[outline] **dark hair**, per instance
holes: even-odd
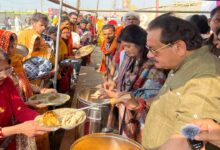
[[[33,22],[37,22],[40,21],[46,24],[50,23],[49,22],[49,19],[48,18],[45,14],[39,13],[34,13],[31,18],[32,23]]]
[[[158,29],[156,28],[158,28],[162,30],[161,32],[161,36],[160,41],[165,44],[172,43],[177,42],[175,41],[181,40],[185,42],[188,51],[193,50],[200,48],[202,46],[203,40],[199,32],[196,27],[187,21],[177,17],[171,15],[171,13],[167,13],[160,16],[151,21],[149,25],[148,26],[148,30]]]
[[[207,34],[210,30],[210,28],[208,24],[208,18],[204,15],[193,15],[189,17],[187,19],[185,19],[191,23],[196,26],[201,34]]]
[[[70,18],[72,15],[77,16],[79,15],[75,12],[70,12],[69,15]]]
[[[5,52],[5,49],[4,51],[1,47],[0,50],[0,55],[3,57],[0,57],[0,59],[4,59],[2,60],[8,62],[9,65],[11,62],[9,55]]]
[[[103,30],[109,29],[113,29],[114,32],[115,30],[115,29],[114,25],[108,24],[107,24],[103,26],[102,29]]]
[[[66,21],[70,22],[70,20],[68,16],[61,16],[61,23],[62,23]]]
[[[120,41],[129,42],[129,43],[133,43],[140,47],[141,59],[139,65],[140,67],[146,60],[147,62],[147,57],[148,49],[146,47],[146,42],[147,32],[139,26],[137,25],[129,25],[127,26],[122,30],[120,35],[119,36]]]
[[[16,36],[17,35],[13,36],[13,33],[10,37],[9,41],[11,42],[9,43],[13,43],[16,42]]]
[[[210,18],[214,18],[213,17],[216,13],[220,11],[220,6],[218,6],[214,8],[210,13]]]

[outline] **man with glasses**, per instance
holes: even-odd
[[[206,42],[207,46],[208,44],[210,48],[210,51],[218,57],[220,57],[220,40],[217,36],[217,30],[220,29],[220,6],[218,6],[212,10],[210,14],[209,24],[211,29],[213,33],[210,37]]]
[[[191,24],[186,21],[168,14],[165,14],[155,19],[149,24],[148,29],[147,46],[148,44],[149,50],[148,57],[154,60],[156,68],[171,69],[167,79],[156,100],[152,104],[145,123],[144,136],[142,141],[144,146],[150,149],[159,147],[167,142],[172,144],[172,140],[168,139],[177,134],[179,134],[183,126],[195,119],[209,118],[220,122],[220,99],[219,101],[220,96],[219,92],[220,88],[220,62],[217,57],[216,57],[209,52],[207,46],[202,47],[202,39],[200,35]],[[182,142],[186,142],[183,137]]]
[[[146,149],[152,150],[156,149],[167,150],[181,150],[181,148],[186,150],[189,146],[186,139],[180,133],[182,127],[193,120],[206,118],[220,122],[220,96],[219,92],[220,88],[220,63],[219,59],[209,52],[208,46],[202,47],[202,38],[193,25],[192,25],[186,21],[169,14],[165,14],[156,18],[149,24],[148,28],[147,45],[149,49],[148,57],[153,60],[157,68],[167,69],[171,70],[164,85],[161,89],[158,95],[151,104],[145,123],[143,134],[142,143]],[[121,100],[128,107],[139,109],[146,107],[146,103],[141,103],[133,98]],[[174,143],[178,143],[178,147],[173,147]],[[207,150],[214,150],[208,147]]]

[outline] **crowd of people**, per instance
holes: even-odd
[[[220,7],[217,7],[211,11],[209,20],[206,16],[196,14],[185,19],[178,18],[171,13],[164,14],[153,19],[145,29],[139,26],[141,21],[138,13],[134,12],[128,12],[122,17],[122,21],[120,25],[114,20],[108,20],[101,28],[101,30],[95,29],[95,19],[92,15],[83,16],[73,12],[68,13],[64,12],[60,19],[61,24],[60,29],[57,26],[58,20],[55,16],[51,23],[46,15],[39,13],[33,14],[31,18],[31,26],[20,31],[17,35],[10,31],[4,30],[0,30],[0,140],[0,147],[11,149],[15,149],[16,144],[15,135],[22,134],[31,137],[44,134],[52,130],[49,128],[40,126],[32,120],[39,115],[32,103],[28,103],[26,100],[36,93],[53,93],[60,92],[64,93],[69,91],[71,87],[71,82],[75,76],[73,76],[74,65],[62,65],[61,62],[66,59],[73,59],[78,49],[84,46],[97,42],[97,37],[102,35],[104,40],[101,41],[100,50],[102,54],[101,63],[98,71],[102,73],[104,78],[103,87],[103,95],[114,99],[113,107],[119,111],[115,116],[119,122],[117,128],[120,134],[141,143],[146,149],[153,150],[185,150],[196,149],[195,145],[189,144],[188,139],[181,134],[181,128],[185,125],[190,123],[199,127],[200,131],[194,138],[199,141],[204,141],[205,148],[208,150],[220,149],[220,97],[219,93],[220,85],[220,37]],[[39,79],[33,80],[29,80],[22,63],[34,57],[40,57],[50,61],[53,67],[49,74]],[[58,85],[54,88],[47,84],[54,76],[55,72],[54,67],[56,50],[59,54],[58,59],[59,64],[58,77]],[[21,44],[28,48],[28,53],[25,57],[16,53],[16,44]],[[81,65],[88,65],[91,61],[91,55],[81,58]],[[59,47],[56,49],[56,42],[59,42]],[[57,29],[60,30],[60,35],[57,35]]]
[[[137,13],[128,13],[123,17],[124,25],[119,34],[116,34],[117,28],[108,24],[102,27],[104,39],[103,45],[101,48],[103,55],[101,69],[105,76],[104,89],[108,96],[114,98],[114,102],[119,111],[118,115],[119,121],[119,133],[127,137],[135,140],[141,143],[145,148],[150,150],[159,149],[166,150],[195,149],[199,145],[188,144],[187,138],[180,134],[182,127],[188,123],[194,123],[202,129],[195,139],[205,141],[205,145],[206,149],[219,149],[219,130],[219,113],[220,113],[218,92],[219,88],[219,46],[219,32],[215,32],[220,28],[219,22],[220,6],[211,11],[209,21],[205,15],[194,15],[189,17],[184,20],[177,17],[170,13],[157,17],[149,23],[146,32],[139,26],[140,20]]]

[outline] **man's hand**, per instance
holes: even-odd
[[[209,142],[219,147],[220,147],[220,126],[219,124],[214,122],[213,120],[209,119],[205,119],[203,120],[197,120],[193,121],[193,125],[194,124],[200,127],[200,132],[195,138],[196,140]]]

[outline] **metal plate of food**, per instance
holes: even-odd
[[[86,45],[88,46],[84,46],[77,51],[75,53],[75,58],[77,59],[81,58],[90,54],[94,51],[95,47],[95,45]]]
[[[84,111],[71,108],[59,108],[61,109],[57,109],[50,111],[47,112],[42,115],[36,117],[35,120],[38,123],[43,126],[50,127],[54,129],[52,130],[56,130],[60,128],[65,129],[67,130],[72,129],[84,122],[86,119],[86,114]]]
[[[29,103],[36,104],[37,107],[48,106],[58,106],[63,104],[69,100],[70,98],[70,96],[66,94],[58,93],[46,93],[44,94],[38,94],[31,96],[28,100]]]
[[[50,61],[41,57],[33,57],[29,59],[24,62],[23,65],[25,71],[29,80],[32,80],[39,79],[49,74],[52,69],[52,65]]]
[[[16,47],[16,54],[19,54],[23,56],[23,57],[27,56],[29,51],[27,47],[21,44],[17,44]]]

